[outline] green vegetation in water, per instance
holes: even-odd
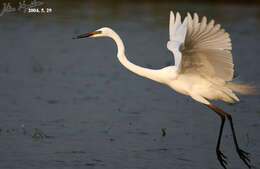
[[[54,136],[49,136],[47,135],[37,128],[34,128],[34,135],[33,133],[32,138],[38,139],[51,138]],[[0,128],[0,136],[3,132],[10,133],[15,133],[13,134],[17,133],[18,130],[14,129],[4,129]],[[23,134],[23,135],[27,135],[27,132],[23,123],[21,126]]]
[[[165,135],[166,137],[166,128],[162,126],[161,129],[163,138]]]
[[[40,62],[35,58],[37,57],[32,56],[33,67],[33,71],[36,72],[40,72],[40,73],[44,71],[43,67]]]
[[[38,140],[38,138],[42,139],[47,138],[51,138],[51,136],[48,136],[42,132],[42,131],[37,128],[34,128],[35,133],[33,134],[32,138],[37,138]]]
[[[25,128],[23,123],[21,126],[21,127],[23,131],[23,135],[27,135],[25,134],[27,133]]]

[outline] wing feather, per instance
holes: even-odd
[[[178,11],[176,14],[176,19],[172,11],[170,13],[169,31],[169,35],[170,35],[169,39],[170,39],[167,44],[167,48],[171,51],[172,51],[174,55],[175,65],[177,66],[180,64],[182,55],[179,49],[180,47],[184,42],[187,30],[186,22],[186,18],[183,22],[182,24],[181,19],[181,17]]]
[[[199,22],[199,18],[197,14],[198,13],[194,13],[193,26],[192,39],[194,36],[195,38],[199,30],[200,23]]]
[[[215,21],[211,20],[207,25],[207,17],[202,17],[201,23],[198,16],[195,12],[192,19],[191,15],[187,12],[187,31],[185,39],[184,46],[181,48],[182,58],[180,66],[178,68],[179,73],[196,72],[206,77],[217,77],[222,79],[228,81],[232,80],[234,71],[233,68],[234,67],[233,62],[231,51],[232,47],[230,38],[229,34],[222,29],[220,24],[215,25]]]
[[[199,31],[196,37],[194,37],[194,41],[195,40],[201,37],[201,36],[204,32],[207,25],[207,18],[204,16],[202,19],[201,23],[200,24]]]
[[[222,79],[226,81],[232,80],[234,69],[233,60],[231,52],[232,47],[230,38],[229,34],[222,29],[220,24],[215,24],[215,20],[211,20],[208,24],[207,19],[204,15],[200,21],[198,14],[194,13],[192,18],[191,14],[187,12],[187,16],[182,23],[181,21],[181,17],[178,11],[175,17],[173,12],[171,10],[170,15],[170,20],[169,29],[170,39],[167,44],[168,49],[173,52],[174,56],[175,64],[178,68],[178,73],[190,73],[195,72],[200,74],[205,77],[214,77],[214,79],[218,78]]]

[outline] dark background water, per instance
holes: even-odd
[[[44,5],[40,7],[53,9],[51,13],[26,13],[20,12],[6,13],[0,17],[0,120],[0,168],[6,169],[21,168],[31,169],[44,168],[48,169],[53,168],[85,168],[162,169],[183,169],[220,168],[215,153],[216,140],[220,123],[219,117],[202,105],[185,96],[180,95],[165,86],[149,80],[139,77],[125,69],[116,58],[116,47],[113,41],[107,38],[72,40],[72,36],[91,31],[106,26],[113,28],[121,37],[125,43],[128,60],[142,66],[152,68],[161,68],[173,63],[172,54],[167,50],[169,10],[178,11],[184,16],[188,12],[196,12],[201,16],[206,16],[210,19],[214,19],[219,23],[230,33],[233,44],[233,53],[235,69],[241,80],[260,84],[259,56],[260,24],[260,7],[255,5],[237,4],[196,3],[158,2],[101,1],[97,2],[85,1],[50,1],[44,0]],[[252,165],[256,168],[260,168],[260,145],[259,123],[260,113],[259,96],[240,96],[241,102],[232,106],[219,102],[215,103],[232,114],[239,143],[243,149],[251,153]],[[230,129],[226,124],[221,148],[228,157],[229,169],[246,168],[235,152]],[[33,136],[35,127],[50,137],[41,139]],[[161,137],[161,127],[166,127],[166,137]],[[19,1],[12,1],[13,6],[17,6]],[[27,134],[23,134],[22,124],[25,128]]]

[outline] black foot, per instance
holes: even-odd
[[[248,167],[250,169],[251,169],[250,160],[248,156],[249,156],[249,153],[246,152],[240,149],[237,149],[237,152],[239,156]]]
[[[219,150],[216,150],[217,158],[219,161],[221,165],[224,169],[228,169],[226,167],[227,163],[226,159],[228,158]]]

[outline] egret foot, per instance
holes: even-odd
[[[248,167],[250,169],[251,169],[250,160],[248,156],[251,155],[249,153],[242,150],[238,148],[237,151],[237,152],[239,156]]]
[[[228,158],[219,150],[216,150],[217,157],[221,165],[224,169],[228,169],[226,167],[227,163],[226,159]]]

